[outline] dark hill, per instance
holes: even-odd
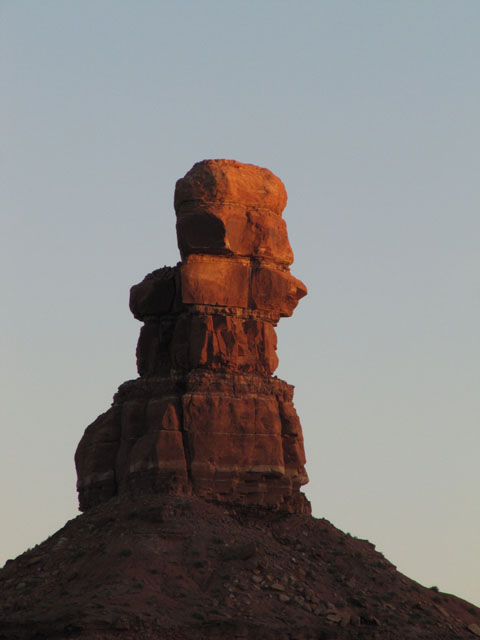
[[[187,640],[240,638],[251,640],[375,639],[382,640],[471,640],[480,634],[480,609],[460,599],[422,586],[398,572],[369,542],[346,535],[327,522],[307,515],[279,513],[274,510],[210,504],[196,497],[145,495],[133,498],[115,498],[74,519],[46,541],[7,564],[0,573],[0,639],[5,640],[49,639],[128,640]]]

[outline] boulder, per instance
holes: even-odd
[[[270,260],[288,266],[293,262],[293,255],[288,239],[286,225],[281,215],[287,201],[287,195],[283,183],[267,169],[230,160],[208,160],[197,163],[176,185],[174,203],[177,216],[177,232],[179,248],[182,258],[195,253],[221,254],[253,257]]]

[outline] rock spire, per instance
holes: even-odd
[[[130,291],[130,310],[143,323],[137,347],[137,369],[140,377],[121,385],[109,410],[98,417],[86,430],[75,453],[80,507],[84,511],[116,495],[149,492],[198,496],[212,501],[265,506],[298,513],[310,513],[310,505],[299,488],[307,482],[302,431],[293,403],[293,387],[273,376],[277,364],[275,327],[281,317],[290,316],[307,288],[289,272],[293,257],[282,212],[288,199],[283,183],[269,170],[229,160],[206,160],[198,163],[176,185],[174,203],[177,219],[177,236],[182,261],[175,267],[164,267],[151,273]]]

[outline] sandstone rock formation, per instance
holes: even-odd
[[[289,272],[293,257],[282,212],[288,199],[283,183],[268,170],[228,160],[209,160],[197,163],[176,185],[174,202],[177,219],[177,237],[182,260],[176,267],[156,270],[131,289],[130,307],[134,317],[143,322],[137,349],[138,379],[124,383],[115,395],[112,407],[88,427],[75,453],[80,507],[84,511],[118,494],[146,491],[168,494],[193,495],[220,502],[261,505],[298,513],[310,513],[310,505],[299,488],[307,482],[301,426],[293,404],[293,387],[273,376],[277,364],[275,327],[280,318],[290,316],[307,288]]]
[[[76,453],[81,510],[87,510],[46,540],[0,568],[0,640],[139,640],[222,640],[229,638],[252,640],[468,640],[480,637],[480,608],[433,588],[426,588],[403,575],[368,542],[343,533],[324,520],[314,518],[299,487],[306,482],[301,428],[292,401],[292,387],[272,376],[277,365],[275,327],[280,317],[290,315],[306,288],[287,271],[293,259],[281,214],[287,198],[282,183],[267,170],[230,161],[199,162],[176,186],[175,205],[182,262],[176,267],[159,269],[132,288],[130,304],[135,317],[144,322],[137,349],[139,379],[122,384],[110,409],[87,428]]]

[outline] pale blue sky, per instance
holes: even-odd
[[[480,605],[480,405],[479,287],[480,3],[476,0],[234,1],[4,0],[0,5],[2,106],[2,216],[1,419],[3,443],[0,452],[2,522],[0,563],[44,539],[77,513],[73,453],[86,426],[109,405],[118,384],[135,376],[135,346],[140,326],[128,311],[128,289],[149,271],[178,261],[172,200],[175,181],[200,159],[224,157],[266,166],[285,182],[290,201],[284,213],[296,259],[292,271],[310,288],[293,317],[279,323],[279,376],[296,386],[296,404],[303,426],[311,481],[306,490],[316,516],[325,517],[346,532],[372,541],[403,572],[427,586],[436,585]]]

